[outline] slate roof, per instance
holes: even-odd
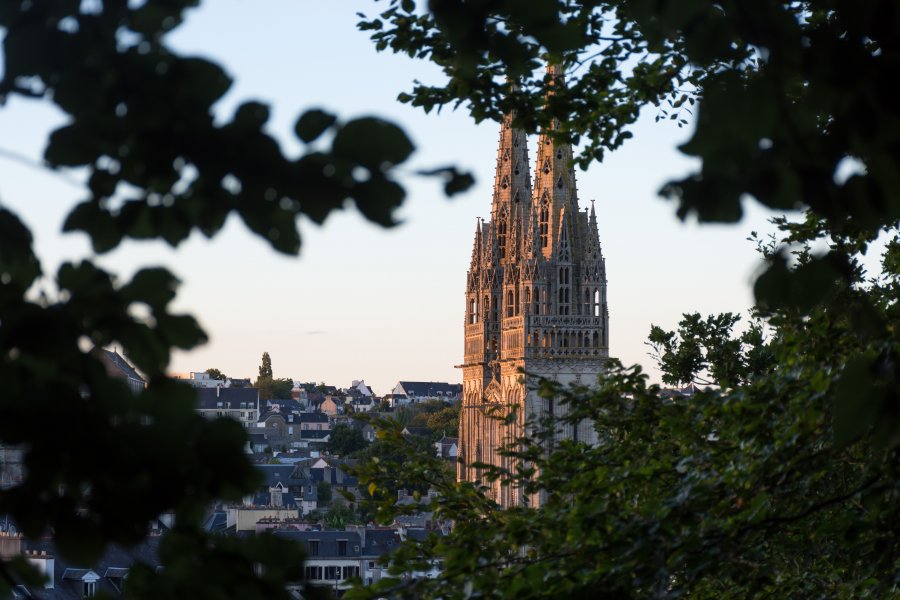
[[[113,351],[102,349],[102,353],[112,366],[124,376],[128,378],[141,381],[145,381],[141,375],[136,370],[124,357]]]
[[[361,554],[359,533],[352,531],[305,531],[275,530],[275,535],[301,544],[308,549],[307,560],[319,558],[358,558]],[[346,553],[342,555],[338,554],[338,541],[346,541]],[[310,542],[318,542],[317,554],[312,554],[310,549]]]
[[[302,484],[305,478],[299,477],[294,478],[295,470],[295,465],[291,464],[259,464],[254,466],[263,474],[264,481],[262,485],[268,488],[274,488],[279,482],[285,488]]]
[[[329,417],[326,413],[320,412],[299,412],[300,422],[305,423],[325,423],[329,422]]]
[[[431,436],[432,430],[426,427],[405,427],[403,432],[407,434],[427,438]]]
[[[134,548],[126,548],[119,546],[110,546],[97,563],[91,566],[67,561],[59,557],[52,539],[29,540],[23,541],[23,549],[38,552],[43,551],[54,558],[54,589],[32,586],[21,586],[19,590],[23,597],[39,600],[74,600],[83,598],[84,589],[80,576],[91,570],[101,577],[97,582],[97,593],[103,592],[114,599],[123,597],[121,590],[122,577],[135,563],[140,562],[156,567],[160,565],[158,554],[159,537],[150,537]]]
[[[268,507],[272,506],[271,492],[262,492],[254,496],[253,505],[259,507]],[[280,508],[291,509],[296,509],[297,505],[294,496],[286,491],[286,492],[282,494],[282,499]]]
[[[216,511],[208,517],[203,526],[203,530],[210,532],[219,532],[224,531],[227,527],[227,513],[223,511]]]
[[[295,413],[301,411],[301,406],[300,402],[296,400],[278,399],[265,400],[264,405],[261,401],[260,410],[271,410],[274,412],[279,412],[283,414]],[[278,410],[276,411],[276,406]]]
[[[371,558],[384,556],[394,551],[401,542],[401,539],[396,529],[371,529],[367,528],[365,532],[365,544],[361,552],[362,556]]]
[[[456,397],[462,393],[462,384],[452,384],[444,382],[429,382],[399,381],[398,383],[409,397]]]
[[[256,409],[258,400],[258,388],[197,388],[197,408],[211,410],[220,409],[240,409],[242,401],[247,408]],[[217,406],[221,401],[222,407]]]

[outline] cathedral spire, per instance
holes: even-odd
[[[531,204],[531,192],[530,169],[526,135],[524,131],[513,126],[515,114],[511,113],[506,115],[501,123],[491,213],[491,220],[495,225],[500,260],[504,261],[519,253],[510,245],[521,240],[523,236],[512,234],[512,228],[526,221],[528,210]]]
[[[570,143],[554,141],[552,132],[560,128],[559,121],[555,117],[549,127],[542,130],[539,139],[534,185],[532,196],[535,210],[540,214],[541,245],[544,255],[549,257],[556,245],[562,211],[565,209],[570,214],[578,213],[578,202],[574,168],[572,166],[573,154]],[[565,85],[562,65],[550,64],[547,68],[547,77],[550,78],[552,87]],[[569,239],[578,237],[569,231]],[[574,225],[573,219],[569,218],[569,226]]]

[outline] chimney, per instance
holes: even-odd
[[[46,579],[44,586],[47,589],[54,589],[54,581],[55,561],[54,556],[49,554],[44,550],[39,553],[36,551],[25,553],[25,559],[39,571]]]

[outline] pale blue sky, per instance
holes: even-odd
[[[345,118],[372,113],[402,122],[418,147],[408,170],[455,163],[474,172],[479,182],[471,191],[452,200],[445,199],[437,182],[406,177],[410,198],[399,213],[404,224],[388,231],[367,223],[354,209],[332,216],[321,229],[303,222],[304,246],[299,259],[277,255],[233,218],[213,242],[197,234],[175,251],[164,244],[128,242],[99,262],[126,276],[142,265],[162,263],[184,280],[176,306],[197,315],[212,339],[205,347],[175,356],[171,370],[181,372],[217,367],[230,375],[254,377],[263,350],[271,354],[275,376],[345,385],[361,377],[383,394],[399,379],[458,381],[463,343],[463,290],[476,218],[489,213],[498,128],[493,122],[475,125],[463,111],[427,115],[394,102],[413,79],[440,83],[440,72],[426,64],[374,51],[365,34],[355,30],[355,13],[383,7],[368,1],[217,0],[192,13],[186,25],[174,33],[171,43],[181,51],[211,57],[223,64],[237,82],[217,109],[226,116],[244,99],[259,99],[273,106],[270,129],[291,153],[300,149],[290,132],[296,116],[309,107],[324,106]],[[655,123],[651,112],[634,129],[635,137],[603,163],[577,175],[582,206],[595,198],[609,281],[611,354],[628,363],[640,362],[655,374],[643,343],[652,323],[674,328],[682,312],[741,311],[751,304],[750,280],[759,263],[746,235],[753,229],[768,231],[765,212],[751,205],[745,220],[734,226],[682,224],[674,216],[674,206],[658,198],[657,191],[666,179],[684,174],[692,166],[674,147],[689,134],[669,123]],[[55,174],[29,168],[0,156],[0,202],[17,211],[33,229],[44,268],[53,271],[60,262],[92,255],[83,234],[61,235],[63,216],[81,195],[79,188]],[[64,121],[64,117],[45,104],[15,100],[0,111],[0,146],[39,160],[47,133]]]

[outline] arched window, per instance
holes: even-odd
[[[520,313],[520,292],[518,286],[516,286],[514,294],[515,294],[514,303],[514,312],[517,317]]]
[[[486,294],[483,298],[482,308],[483,312],[483,319],[488,321],[489,315],[489,310],[490,308],[489,299]]]
[[[500,258],[505,258],[506,254],[507,226],[507,222],[504,215],[499,221],[497,230],[498,234],[498,245]]]
[[[530,288],[526,286],[524,293],[524,302],[526,305],[530,305],[531,301],[531,297]]]
[[[510,317],[514,316],[514,297],[512,291],[507,291],[507,302],[506,317]]]
[[[473,324],[477,322],[477,304],[476,299],[472,298],[469,303],[468,320],[469,324]]]
[[[600,293],[598,289],[594,289],[594,316],[599,318],[600,314]]]

